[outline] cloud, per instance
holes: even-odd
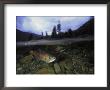
[[[21,30],[21,31],[34,33],[36,34],[40,34],[40,36],[43,31],[43,33],[48,32],[46,33],[51,34],[53,27],[54,26],[58,24],[58,22],[59,20],[61,24],[62,32],[63,32],[70,28],[74,30],[78,29],[78,28],[89,20],[90,20],[91,17],[89,16],[79,16],[81,17],[77,16],[72,16],[74,17],[70,16],[67,17],[63,16],[42,16],[44,17],[40,16],[42,17],[38,16],[40,17],[36,16],[31,16],[33,17],[29,16],[25,17],[17,16],[17,22],[16,20],[17,24],[16,28]]]

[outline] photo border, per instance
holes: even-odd
[[[75,89],[80,90],[85,89],[83,90],[94,89],[107,89],[110,88],[110,70],[109,72],[110,65],[109,67],[110,61],[109,62],[110,56],[110,54],[109,56],[110,50],[110,32],[109,28],[110,30],[110,24],[109,26],[110,20],[110,4],[109,0],[38,0],[40,1],[36,0],[0,0],[0,42],[1,40],[0,49],[0,90],[2,89],[3,90],[33,90],[40,89],[38,90],[51,89],[49,90],[54,89],[60,89],[58,90],[63,89],[65,90],[70,89]],[[4,41],[5,40],[4,37],[5,35],[4,34],[5,30],[4,32],[4,7],[5,4],[66,4],[64,5],[69,4],[107,4],[107,88],[106,87],[100,88],[102,87],[50,87],[52,88],[48,87],[18,87],[20,88],[16,87],[4,87],[4,64],[5,54],[4,50],[5,52],[4,44],[5,46]]]

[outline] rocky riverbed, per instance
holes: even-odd
[[[16,74],[94,74],[94,41],[86,41],[84,42],[80,42],[72,44],[66,45],[40,45],[24,47],[17,47],[16,54]],[[49,61],[53,59],[53,56],[55,60],[54,60],[51,62]],[[49,63],[46,62],[48,61]],[[42,51],[44,52],[41,52]],[[37,58],[38,57],[40,58]]]

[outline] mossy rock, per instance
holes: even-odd
[[[20,63],[25,64],[31,63],[32,61],[32,55],[28,55],[28,56],[23,57],[25,58],[20,59]]]
[[[48,68],[43,68],[41,69],[40,69],[35,73],[40,74],[49,74]]]
[[[62,73],[66,74],[64,73],[66,73],[65,66],[64,68],[65,64],[65,63],[66,62],[62,61],[59,63]]]
[[[54,69],[56,74],[61,73],[61,69],[58,63],[55,63],[54,65]]]
[[[48,67],[49,74],[55,74],[55,72],[53,67]]]

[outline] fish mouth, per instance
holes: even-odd
[[[49,63],[54,62],[56,59],[56,57],[54,57],[50,59]]]

